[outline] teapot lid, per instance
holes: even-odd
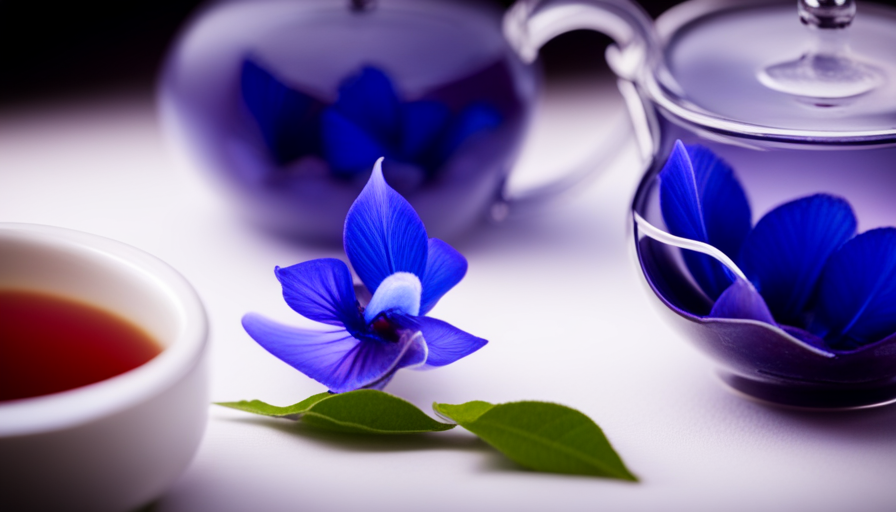
[[[820,139],[846,142],[890,140],[896,136],[896,10],[862,3],[857,10],[853,0],[798,0],[798,4],[774,2],[720,4],[716,1],[697,1],[678,5],[659,18],[656,29],[664,42],[663,63],[648,87],[661,105],[679,116],[713,128],[756,136],[791,140]]]

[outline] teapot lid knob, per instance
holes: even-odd
[[[800,20],[805,25],[822,29],[839,29],[844,28],[850,25],[856,13],[856,5],[854,0],[798,0],[798,7]]]
[[[795,60],[773,64],[760,70],[757,77],[762,84],[771,89],[790,94],[821,107],[836,106],[844,101],[866,94],[880,87],[885,81],[884,73],[878,67],[855,58],[849,50],[847,34],[856,12],[855,0],[798,0],[799,15],[801,22],[813,31],[815,42],[814,47]]]

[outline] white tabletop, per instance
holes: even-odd
[[[608,171],[540,215],[484,226],[454,245],[470,260],[468,277],[442,300],[431,314],[490,341],[484,349],[450,366],[430,372],[401,371],[387,389],[428,411],[432,402],[547,400],[573,406],[595,419],[642,483],[535,473],[520,469],[463,429],[414,437],[357,438],[333,435],[211,406],[207,433],[192,465],[152,509],[160,511],[475,510],[864,511],[896,510],[896,407],[841,413],[794,412],[753,403],[728,392],[714,375],[713,364],[660,321],[636,272],[624,219],[640,173],[634,143],[627,143]],[[240,316],[252,310],[294,325],[304,322],[284,304],[272,268],[324,256],[344,257],[339,249],[302,247],[257,231],[234,216],[203,175],[172,157],[159,131],[150,97],[128,95],[0,113],[0,220],[65,226],[121,240],[161,257],[183,273],[202,295],[212,323],[212,400],[261,399],[281,406],[325,390],[258,347],[240,328]],[[622,103],[610,80],[586,87],[570,84],[553,89],[544,104],[520,166],[521,181],[539,180],[538,173],[587,154],[591,139],[621,130]]]

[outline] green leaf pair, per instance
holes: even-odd
[[[527,401],[494,405],[481,400],[458,405],[433,403],[436,414],[467,429],[520,465],[537,471],[606,477],[632,481],[638,480],[626,467],[601,430],[590,418],[576,410],[554,403]],[[377,390],[359,390],[340,394],[321,393],[288,407],[273,406],[257,400],[223,403],[219,405],[261,415],[298,420],[322,429],[355,434],[403,434],[451,430],[455,425],[434,420],[412,404],[398,397]]]

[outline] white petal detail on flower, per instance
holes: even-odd
[[[420,311],[422,288],[419,278],[414,274],[406,272],[396,272],[384,279],[377,288],[364,312],[365,322],[370,323],[382,312],[390,310],[410,316],[417,316]]]

